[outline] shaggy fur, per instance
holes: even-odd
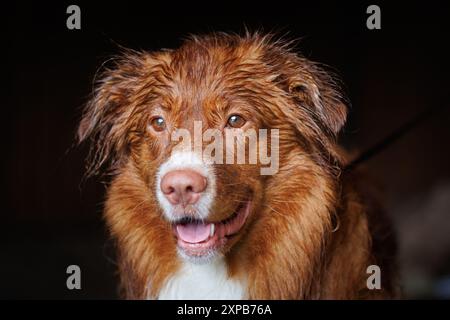
[[[155,52],[126,52],[102,75],[94,95],[83,116],[78,133],[80,142],[90,138],[93,146],[89,161],[89,174],[95,174],[109,169],[112,176],[105,207],[106,221],[118,247],[121,281],[124,298],[155,298],[168,280],[182,267],[170,223],[163,216],[155,194],[155,178],[159,167],[169,156],[175,144],[169,140],[169,132],[177,128],[192,128],[194,120],[200,120],[211,128],[222,127],[231,112],[236,112],[251,120],[249,128],[276,128],[280,130],[280,171],[272,176],[259,175],[259,165],[215,165],[217,190],[210,216],[212,221],[222,220],[234,210],[236,203],[252,195],[251,213],[243,228],[224,251],[229,278],[245,283],[245,299],[342,299],[385,298],[394,296],[392,249],[390,235],[382,216],[357,174],[344,172],[346,157],[336,144],[336,137],[345,122],[347,110],[338,86],[331,76],[316,64],[293,52],[287,44],[257,34],[237,35],[216,34],[189,38],[178,49]],[[368,290],[366,268],[373,264],[379,265],[382,272],[382,290]],[[168,122],[167,133],[157,134],[148,129],[150,116],[163,114]]]

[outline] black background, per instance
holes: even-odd
[[[160,48],[176,47],[186,35],[216,31],[244,32],[245,28],[272,32],[298,39],[298,51],[311,59],[331,66],[342,78],[352,105],[347,126],[342,135],[342,143],[356,153],[366,149],[421,111],[441,105],[449,105],[449,51],[448,47],[450,10],[438,1],[377,3],[381,8],[382,30],[366,29],[366,7],[373,2],[360,3],[303,1],[287,2],[280,1],[247,3],[216,2],[178,3],[166,1],[99,3],[61,1],[53,4],[40,2],[2,5],[3,22],[7,25],[2,47],[8,55],[2,64],[7,78],[6,89],[1,101],[2,123],[2,214],[0,226],[0,298],[117,298],[114,256],[101,216],[105,186],[96,178],[83,181],[86,146],[73,147],[74,137],[81,110],[92,90],[94,74],[104,61],[119,51],[119,45],[136,49],[156,50]],[[450,270],[450,179],[449,126],[450,114],[448,109],[426,121],[367,163],[368,168],[384,187],[385,204],[395,224],[399,240],[404,291],[407,298],[448,298]],[[82,272],[82,290],[69,291],[66,287],[66,267],[71,264],[80,265]],[[75,3],[81,7],[81,30],[67,30],[66,25],[66,7]]]

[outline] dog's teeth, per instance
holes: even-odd
[[[216,224],[212,223],[210,229],[210,236],[212,237],[214,235],[215,229],[215,225]]]

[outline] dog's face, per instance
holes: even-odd
[[[333,139],[345,120],[345,109],[341,103],[339,94],[334,90],[331,78],[313,64],[260,37],[243,38],[222,36],[190,40],[177,50],[154,53],[126,53],[113,69],[107,71],[86,111],[79,130],[80,141],[91,135],[95,140],[91,169],[96,172],[108,160],[115,174],[122,175],[132,170],[144,189],[142,201],[150,201],[156,204],[150,215],[159,215],[170,231],[182,257],[196,261],[205,261],[218,254],[225,254],[245,235],[266,202],[267,189],[280,170],[288,170],[292,157],[302,157],[305,164],[331,165]],[[238,159],[238,150],[245,150],[244,161]],[[268,135],[263,140],[261,128]],[[152,226],[148,226],[148,232],[153,232]],[[234,135],[237,139],[226,140]]]

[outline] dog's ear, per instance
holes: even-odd
[[[80,143],[87,140],[91,140],[91,149],[88,158],[88,175],[97,174],[104,165],[109,163],[109,169],[115,169],[121,162],[127,153],[128,145],[128,133],[133,124],[130,120],[136,105],[137,101],[134,100],[137,92],[143,84],[146,70],[146,59],[143,55],[136,53],[126,53],[119,59],[115,60],[113,67],[107,69],[101,74],[92,98],[86,106],[79,125],[77,134],[78,142]]]
[[[281,63],[280,71],[282,81],[277,81],[283,85],[283,88],[299,108],[308,113],[318,126],[327,134],[335,137],[346,122],[347,110],[346,101],[337,82],[333,76],[312,62],[289,52],[287,60],[280,59]]]
[[[301,81],[295,80],[290,83],[288,88],[289,92],[294,98],[298,104],[305,108],[316,117],[323,129],[334,136],[337,135],[345,123],[347,114],[347,108],[344,102],[334,86],[334,84],[327,81],[325,82],[321,80],[317,82],[309,79],[305,81]]]

